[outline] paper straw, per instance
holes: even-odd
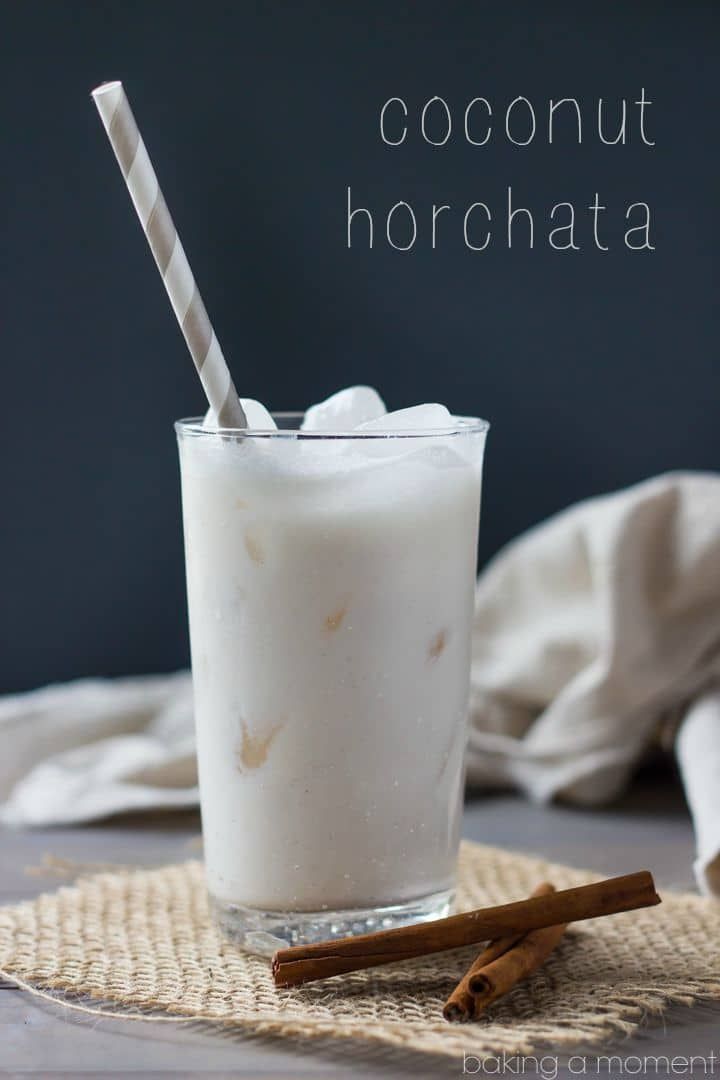
[[[133,115],[121,82],[115,81],[103,84],[92,91],[92,97],[99,112],[133,202],[206,394],[220,427],[247,428],[247,421],[218,341],[213,329]]]

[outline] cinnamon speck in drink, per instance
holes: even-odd
[[[258,565],[263,565],[265,562],[265,552],[255,533],[248,529],[244,534],[244,545],[248,555],[252,561]]]
[[[282,724],[277,724],[270,729],[269,733],[263,736],[250,733],[245,720],[241,720],[241,740],[236,753],[238,764],[242,771],[258,769],[265,764],[270,747]]]
[[[428,651],[428,657],[431,663],[437,661],[445,649],[447,642],[447,632],[443,629],[438,632],[432,639]]]
[[[347,613],[348,607],[348,603],[346,602],[325,617],[324,624],[325,630],[329,633],[333,633],[339,629],[343,622]]]

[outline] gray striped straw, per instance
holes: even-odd
[[[247,422],[228,368],[162,193],[121,82],[116,81],[103,84],[91,92],[100,115],[176,315],[206,394],[220,427],[245,428]]]

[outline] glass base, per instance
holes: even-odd
[[[448,916],[454,899],[454,892],[448,890],[396,905],[365,909],[348,909],[336,911],[294,912],[265,911],[222,902],[210,896],[211,909],[215,922],[228,938],[249,952],[268,957],[280,948],[323,941],[430,921]]]

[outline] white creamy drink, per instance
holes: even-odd
[[[250,431],[265,427],[266,434],[224,435],[191,421],[178,424],[198,753],[207,882],[222,921],[252,944],[252,930],[267,930],[282,940],[300,940],[379,925],[444,914],[453,889],[461,804],[482,455],[487,424],[454,419],[439,405],[387,414],[375,392],[356,388],[308,411],[303,432],[266,430],[273,425],[262,406],[244,401]],[[328,428],[346,432],[343,438],[329,438]]]

